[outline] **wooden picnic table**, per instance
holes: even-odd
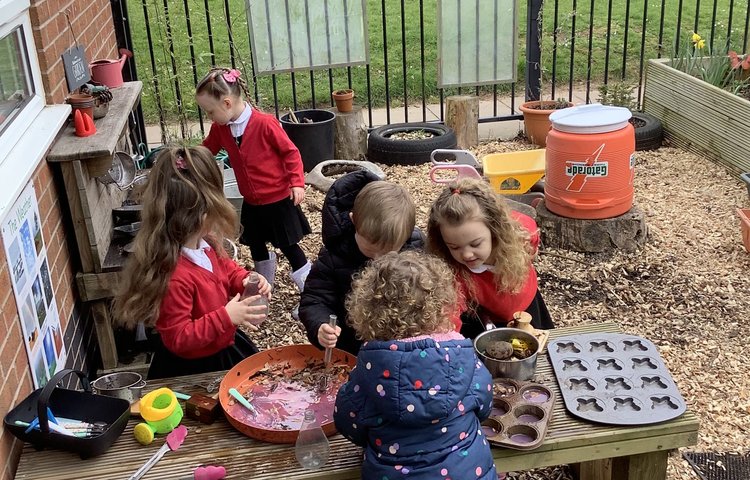
[[[493,447],[493,453],[498,471],[517,471],[540,467],[565,464],[579,464],[580,479],[645,480],[662,480],[666,478],[667,458],[669,450],[697,444],[699,421],[691,410],[676,419],[658,424],[635,427],[601,425],[585,422],[567,413],[547,355],[539,355],[537,373],[556,394],[553,418],[542,446],[532,451],[520,451]],[[182,421],[190,431],[179,451],[167,453],[145,476],[144,480],[165,479],[191,479],[193,470],[200,465],[223,465],[227,470],[228,478],[259,479],[359,479],[362,451],[338,434],[330,438],[331,450],[329,459],[323,470],[304,471],[295,460],[294,445],[269,444],[248,438],[237,431],[223,418],[208,426],[186,418]],[[125,479],[138,469],[164,443],[164,436],[159,436],[150,446],[142,446],[135,441],[131,432],[138,420],[132,419],[123,434],[105,454],[85,461],[70,453],[50,450],[38,451],[26,444],[21,457],[16,479],[52,480],[79,479]],[[165,386],[187,393],[206,393],[198,384],[205,384],[218,376],[212,373],[149,382],[148,389]],[[575,334],[619,331],[619,327],[611,323],[561,328],[550,331],[550,339]]]

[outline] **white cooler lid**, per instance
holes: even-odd
[[[549,117],[553,129],[568,133],[591,134],[604,133],[619,130],[625,127],[632,115],[628,108],[603,105],[597,103],[595,104],[583,105],[554,111]]]

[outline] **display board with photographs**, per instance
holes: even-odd
[[[63,342],[63,335],[53,288],[38,203],[33,184],[29,182],[2,222],[2,236],[26,349],[29,360],[33,381],[36,388],[44,386],[54,373],[64,367],[66,354]]]

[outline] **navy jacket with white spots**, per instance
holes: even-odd
[[[480,422],[489,416],[492,406],[492,376],[475,355],[471,339],[439,341],[427,338],[409,342],[393,341],[370,341],[362,346],[348,382],[338,392],[334,417],[337,430],[354,443],[365,447],[362,479],[497,479],[489,445],[481,431]]]

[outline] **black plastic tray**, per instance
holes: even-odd
[[[663,422],[678,417],[686,411],[686,404],[653,343],[646,339],[633,335],[596,333],[558,338],[548,345],[548,353],[567,409],[573,416],[600,423],[622,425],[639,425]]]
[[[35,390],[5,416],[4,427],[21,440],[32,444],[37,448],[50,448],[64,450],[79,454],[83,458],[91,457],[104,453],[124,431],[130,415],[130,404],[126,400],[93,394],[88,379],[81,371],[64,369],[57,373],[43,388]],[[47,412],[48,406],[55,416],[78,419],[89,423],[103,422],[108,425],[101,434],[87,438],[73,437],[50,431]],[[84,391],[55,388],[64,377],[72,373],[80,378]],[[40,429],[34,429],[26,433],[26,427],[15,425],[16,421],[30,423],[38,416]]]

